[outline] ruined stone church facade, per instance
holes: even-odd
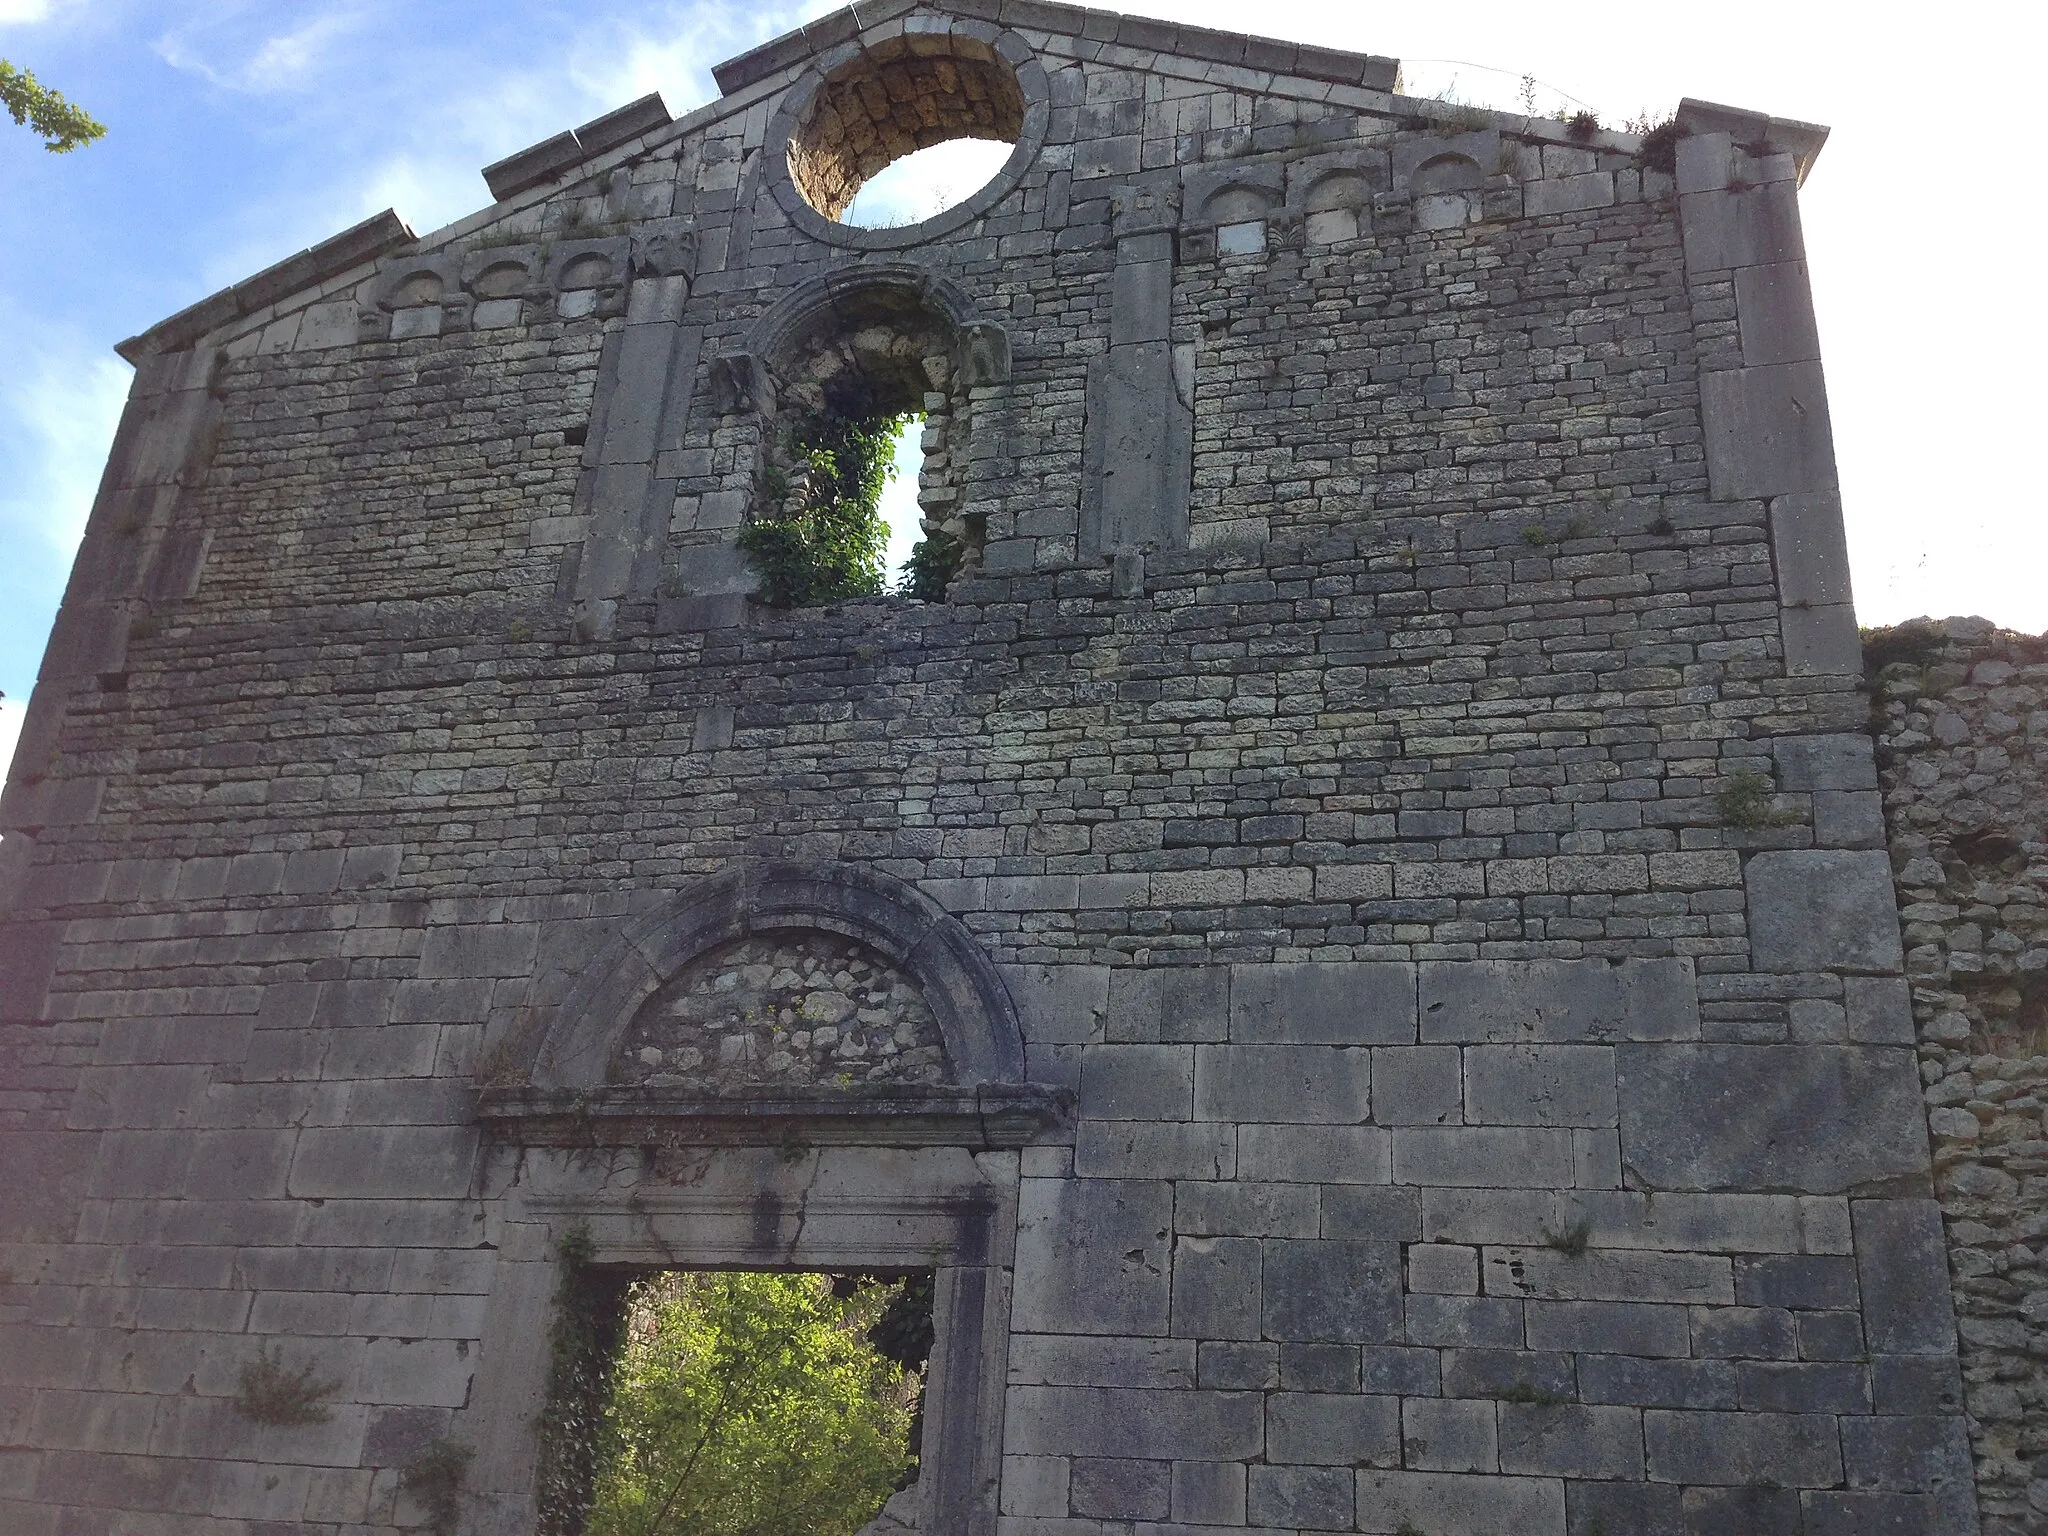
[[[933,1271],[938,1295],[921,1475],[873,1528],[976,1535],[1954,1533],[1979,1529],[1953,1316],[1796,203],[1822,129],[1690,101],[1655,140],[1401,96],[1396,62],[1023,0],[855,6],[723,65],[718,100],[676,121],[651,97],[487,169],[492,207],[423,238],[386,214],[209,299],[126,344],[136,382],[0,808],[0,1528],[171,1533],[534,1532],[556,1313],[581,1277],[700,1267]],[[925,417],[924,521],[955,557],[942,596],[771,608],[738,544],[790,414],[817,406]],[[1015,146],[987,186],[923,224],[864,230],[838,220],[863,181],[910,149],[964,135]],[[264,1370],[326,1389],[304,1423],[264,1422],[247,1391]]]

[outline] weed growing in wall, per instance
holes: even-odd
[[[1772,809],[1770,785],[1760,774],[1750,770],[1739,770],[1728,777],[1725,785],[1715,796],[1716,808],[1722,822],[1731,827],[1748,830],[1791,825],[1798,821],[1797,815]]]
[[[470,1447],[444,1437],[435,1441],[400,1470],[399,1487],[417,1502],[427,1517],[430,1536],[455,1536],[460,1514],[460,1491],[474,1453]]]
[[[324,1403],[340,1389],[340,1381],[320,1379],[312,1360],[290,1368],[284,1362],[281,1346],[261,1345],[255,1360],[242,1367],[233,1403],[238,1413],[254,1422],[280,1426],[304,1426],[328,1421],[333,1416]]]
[[[960,566],[965,552],[965,544],[942,530],[929,533],[914,546],[910,557],[903,567],[903,592],[921,601],[938,602],[943,600],[947,589]]]
[[[1642,168],[1668,175],[1675,173],[1677,145],[1681,134],[1675,118],[1670,116],[1654,120],[1646,114],[1630,120],[1624,126],[1624,131],[1639,136],[1641,141],[1636,158]]]

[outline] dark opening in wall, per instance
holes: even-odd
[[[565,1271],[545,1440],[541,1531],[547,1536],[647,1536],[740,1531],[752,1536],[853,1536],[918,1477],[926,1365],[933,1351],[933,1272],[844,1273],[683,1270],[631,1273],[570,1265]]]

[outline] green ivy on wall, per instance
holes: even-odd
[[[884,588],[888,529],[878,510],[883,489],[895,474],[892,449],[906,418],[899,415],[853,418],[823,413],[801,418],[790,427],[764,475],[762,500],[738,534],[738,546],[751,558],[761,578],[760,600],[779,607],[815,606],[880,594]]]

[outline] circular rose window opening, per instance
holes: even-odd
[[[949,36],[902,38],[865,53],[822,83],[789,140],[788,165],[793,185],[810,207],[828,220],[856,228],[885,228],[918,223],[970,198],[1000,172],[1022,134],[1027,105],[1015,71],[993,46],[971,37]]]

